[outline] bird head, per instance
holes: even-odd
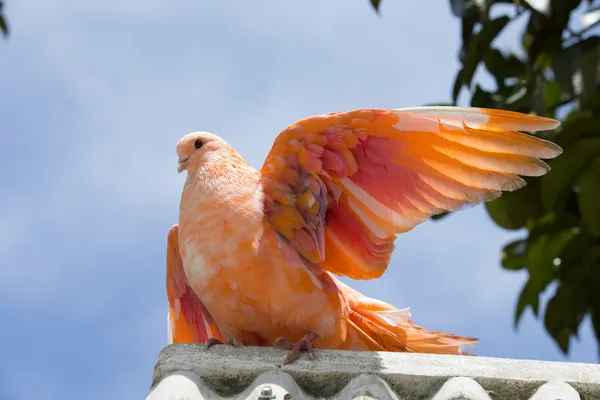
[[[184,170],[191,172],[196,170],[207,160],[213,155],[218,154],[227,148],[228,144],[221,138],[209,132],[192,132],[180,139],[177,145],[178,165],[178,172],[180,173]]]

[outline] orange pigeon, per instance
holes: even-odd
[[[358,279],[378,279],[388,268],[397,234],[409,231],[434,214],[488,201],[526,185],[521,176],[541,176],[551,169],[541,160],[556,157],[563,151],[556,144],[519,132],[555,129],[560,123],[552,119],[501,110],[455,107],[420,107],[393,110],[365,109],[309,117],[293,123],[279,134],[260,172],[252,167],[226,141],[208,132],[189,133],[178,142],[179,172],[188,171],[180,205],[179,224],[172,227],[168,235],[167,280],[170,342],[219,343],[239,345],[275,345],[289,348],[285,362],[293,361],[301,350],[307,350],[313,359],[315,348],[455,354],[465,354],[462,347],[475,344],[478,339],[427,330],[411,322],[409,308],[399,309],[387,303],[367,297],[343,284],[333,274]]]

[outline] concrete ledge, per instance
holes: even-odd
[[[304,355],[292,365],[281,365],[286,351],[267,347],[239,347],[217,345],[206,351],[202,345],[179,344],[168,346],[162,350],[155,368],[151,390],[147,400],[190,400],[230,398],[240,399],[307,400],[313,398],[352,399],[430,399],[434,400],[467,399],[480,400],[515,399],[543,400],[600,399],[600,365],[592,364],[549,362],[478,357],[396,353],[317,350],[317,359],[313,362]]]

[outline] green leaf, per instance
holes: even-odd
[[[505,77],[524,77],[527,73],[527,64],[517,57],[512,54],[505,58],[505,62],[503,70],[504,70]]]
[[[453,104],[456,105],[457,100],[461,90],[464,85],[463,74],[463,69],[459,70],[456,76],[453,88],[452,94]]]
[[[554,270],[552,260],[548,260],[548,258],[544,252],[549,248],[548,244],[550,237],[545,235],[540,237],[528,246],[528,269],[530,276],[529,281],[534,288],[539,292],[545,289],[547,285],[551,282],[554,277]]]
[[[518,270],[522,269],[527,268],[527,241],[523,239],[513,241],[504,247],[501,253],[502,263],[502,268],[509,270]]]
[[[600,117],[600,84],[597,90],[592,94],[590,96],[586,101],[585,103],[581,104],[581,107],[586,109],[590,111],[594,116]]]
[[[462,17],[464,13],[466,0],[450,0],[451,11],[455,17]]]
[[[555,260],[559,260],[562,251],[566,248],[576,235],[575,230],[569,229],[554,235],[543,235],[535,239],[532,239],[532,243],[528,243],[528,258],[527,262],[530,275],[530,280],[534,286],[540,290],[544,290],[552,281],[556,277]]]
[[[573,293],[568,289],[562,288],[558,288],[556,294],[549,301],[546,308],[544,319],[545,326],[547,330],[557,343],[564,354],[568,354],[570,336],[577,332],[573,330],[572,312],[570,303]]]
[[[560,211],[566,207],[566,202],[573,189],[575,183],[581,174],[587,167],[594,157],[600,154],[600,138],[583,138],[575,143],[570,147],[565,149],[564,153],[549,163],[552,169],[549,173],[539,179],[541,187],[541,200],[546,211]]]
[[[589,250],[600,243],[600,198],[600,172],[596,164],[600,158],[600,39],[595,32],[586,31],[583,38],[567,30],[569,21],[586,12],[579,5],[583,0],[549,0],[551,7],[546,7],[543,13],[531,10],[532,4],[511,0],[487,0],[485,8],[475,7],[479,0],[450,0],[454,14],[462,19],[462,46],[459,58],[462,65],[453,82],[452,93],[453,103],[457,103],[465,85],[469,89],[471,106],[498,108],[560,118],[564,111],[577,106],[577,110],[570,113],[560,128],[539,136],[554,141],[564,149],[564,154],[549,162],[553,170],[542,177],[527,179],[529,185],[515,192],[504,193],[502,197],[486,204],[490,216],[499,226],[509,229],[528,229],[528,235],[505,245],[502,252],[502,267],[507,270],[527,270],[529,279],[523,287],[516,303],[515,327],[528,306],[537,315],[543,308],[545,328],[563,350],[568,351],[569,339],[576,333],[580,322],[589,312],[600,343],[600,291],[597,287],[600,280],[600,256],[592,263]],[[527,27],[520,37],[526,56],[518,56],[490,46],[510,21],[520,17],[530,18]],[[481,62],[496,81],[498,87],[490,92],[476,83],[474,76]],[[489,21],[488,6],[499,3],[514,9],[510,16]],[[541,305],[540,294],[556,282],[556,292],[548,308]],[[590,24],[598,24],[600,14]],[[576,9],[584,11],[575,16]],[[598,182],[592,184],[594,174]]]
[[[568,23],[572,12],[581,4],[581,0],[550,0],[551,8],[552,20],[557,22],[561,25],[565,27]]]
[[[590,273],[588,280],[589,288],[587,292],[590,297],[590,308],[589,312],[591,317],[592,326],[593,326],[598,343],[600,343],[600,291],[597,289],[596,282],[600,282],[600,263],[596,262]],[[600,346],[599,348],[599,358],[600,356]]]
[[[545,99],[546,95],[546,84],[543,77],[539,74],[536,74],[529,80],[528,85],[528,93],[530,93],[529,100],[529,107],[535,114],[540,115],[547,115],[547,108]]]
[[[0,29],[4,35],[4,36],[8,36],[9,32],[9,31],[8,25],[5,18],[3,14],[3,1],[0,1]]]
[[[511,87],[512,93],[505,99],[504,104],[510,108],[510,109],[515,111],[520,109],[528,103],[529,96],[529,92],[526,87],[520,85],[516,85]]]
[[[490,108],[495,108],[496,103],[491,96],[491,93],[486,91],[478,84],[476,84],[475,90],[471,98],[471,106],[477,107]]]
[[[592,36],[582,41],[579,41],[556,54],[552,62],[552,66],[556,79],[562,90],[572,96],[581,96],[585,100],[595,91],[600,78],[598,71],[600,63],[600,37],[596,36]],[[580,78],[575,79],[578,74],[582,74]],[[579,83],[577,85],[573,84],[575,80]]]
[[[597,290],[596,283],[600,281],[593,280],[594,271],[598,271],[600,255],[598,251],[597,239],[583,231],[576,231],[573,238],[560,253],[560,258],[561,262],[558,268],[558,278],[561,283],[574,286],[579,286],[581,290],[586,291],[586,285],[592,285],[587,291],[594,294]]]
[[[544,235],[554,236],[564,231],[572,230],[576,234],[580,222],[579,217],[570,213],[563,213],[559,215],[552,213],[546,213],[544,216],[536,220],[534,224],[529,229],[528,241],[533,241]]]
[[[523,76],[527,73],[526,64],[514,55],[505,56],[501,51],[495,48],[491,48],[485,55],[483,60],[488,71],[494,76],[497,81],[502,81],[507,78]]]
[[[525,32],[522,37],[521,40],[521,44],[524,51],[528,54],[531,47],[535,38],[535,36],[534,35],[527,32]]]
[[[581,71],[583,78],[581,94],[581,103],[586,102],[592,94],[598,92],[598,83],[600,83],[600,37],[596,36],[593,36],[586,39],[583,43],[583,56],[582,60]]]
[[[526,82],[519,81],[512,85],[501,87],[494,93],[490,93],[490,97],[493,101],[493,108],[500,108],[513,111],[522,111],[529,112],[530,93],[528,91]]]
[[[4,17],[1,13],[0,15],[0,29],[4,35],[4,36],[8,36],[9,30],[8,31],[8,26]]]
[[[550,80],[545,82],[545,99],[544,99],[546,106],[550,109],[556,108],[562,99],[562,92],[559,84],[554,80]]]
[[[470,41],[467,48],[467,53],[463,67],[463,77],[466,84],[470,86],[474,74],[478,65],[489,50],[491,43],[511,19],[507,16],[502,16],[484,23],[482,28]]]
[[[516,191],[504,193],[501,197],[486,203],[486,208],[490,216],[496,224],[506,229],[513,230],[519,229],[524,227],[528,220],[535,219],[543,215],[544,211],[541,205],[539,179],[533,179],[528,181],[527,186]]]
[[[594,329],[597,341],[598,342],[600,343],[600,306],[593,306],[590,312],[592,325]],[[598,355],[600,358],[600,347],[599,350],[599,355]]]
[[[544,323],[547,330],[557,343],[563,352],[567,355],[569,346],[570,337],[578,335],[578,328],[584,317],[588,309],[589,305],[586,298],[586,293],[581,289],[585,282],[578,282],[574,285],[566,284],[559,285],[554,295],[549,301],[547,305],[544,317]],[[583,278],[588,278],[589,274],[589,267],[583,266],[573,265],[569,267],[575,269],[581,269],[584,273]]]
[[[512,214],[511,201],[504,197],[500,197],[492,201],[485,203],[485,205],[489,215],[497,225],[505,229],[512,230],[516,230],[522,228],[526,221],[524,221],[520,218],[515,218]]]
[[[505,77],[504,73],[504,69],[505,59],[503,54],[497,49],[491,47],[484,57],[484,64],[487,70],[493,75],[496,80],[499,87],[503,86]]]
[[[592,115],[592,113],[586,110],[581,110],[575,109],[568,114],[562,123],[562,127],[566,126],[565,125],[565,124],[569,124]]]
[[[566,230],[554,235],[543,235],[536,238],[529,238],[527,245],[527,255],[524,261],[522,253],[520,259],[513,261],[516,263],[526,263],[529,274],[529,279],[521,293],[517,304],[514,323],[516,328],[525,309],[530,306],[535,315],[538,316],[539,306],[539,296],[546,288],[557,276],[557,271],[555,267],[555,259],[559,259],[561,253],[571,242],[576,235],[575,230]],[[520,245],[514,245],[516,251]]]
[[[372,6],[376,12],[379,12],[379,8],[380,6],[381,0],[370,0],[370,2]]]
[[[566,120],[562,122],[562,124],[554,141],[563,148],[568,148],[580,139],[591,136],[597,136],[600,132],[600,117],[591,114],[591,112],[583,111],[575,111],[570,113]]]
[[[576,44],[560,51],[553,60],[552,67],[556,80],[562,90],[571,97],[578,95],[573,84],[573,75],[580,66],[581,51],[579,47],[579,43]]]
[[[545,314],[544,322],[547,330],[564,352],[568,352],[570,336],[577,336],[578,328],[588,311],[599,303],[597,283],[600,279],[600,246],[584,234],[577,234],[577,239],[571,242],[574,246],[568,246],[570,251],[578,250],[577,258],[565,256],[559,268],[561,270],[560,283],[553,298],[548,303]]]
[[[476,0],[450,0],[450,4],[452,13],[455,17],[474,17],[487,15],[487,3]]]
[[[459,61],[464,65],[467,59],[469,45],[473,38],[473,33],[477,18],[473,16],[463,16],[461,23],[461,33],[462,43],[461,48],[459,54]]]
[[[583,221],[592,235],[600,237],[600,156],[598,156],[587,171],[582,176],[579,195],[579,204]]]
[[[529,306],[532,310],[535,316],[537,316],[539,311],[539,295],[540,291],[535,289],[532,285],[530,280],[524,286],[520,294],[518,299],[516,308],[514,324],[515,328],[517,327],[524,311]]]
[[[565,27],[560,24],[556,23],[556,21],[550,20],[535,13],[532,13],[528,27],[529,32],[533,37],[527,49],[530,66],[539,65],[543,65],[550,61],[552,56],[560,50],[562,45],[562,34]],[[543,55],[545,57],[539,57]]]

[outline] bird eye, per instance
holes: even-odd
[[[201,140],[199,139],[197,139],[194,144],[196,149],[197,149],[201,148],[203,144]]]

